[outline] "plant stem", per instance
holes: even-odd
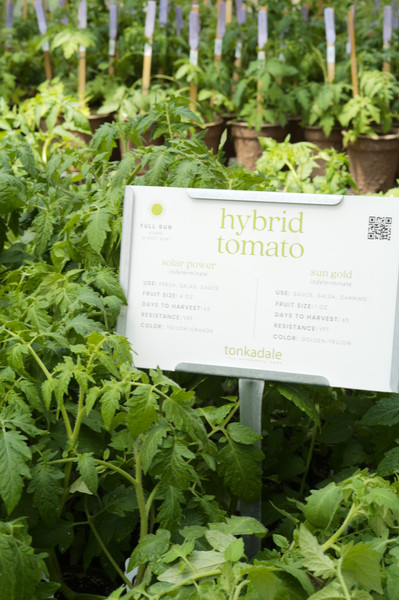
[[[146,503],[142,483],[141,460],[141,456],[137,449],[136,443],[134,446],[134,451],[136,463],[136,479],[135,488],[140,517],[140,541],[148,532],[148,516]],[[139,566],[139,567],[136,579],[136,585],[140,584],[144,575],[146,564],[144,564]]]
[[[353,519],[358,511],[362,508],[362,505],[357,504],[353,503],[345,519],[340,527],[336,531],[322,546],[323,552],[326,552],[337,540],[345,530],[349,524]]]
[[[112,470],[116,472],[125,478],[136,488],[137,482],[135,478],[134,478],[128,473],[119,467],[116,466],[111,463],[106,463],[108,462],[98,459],[94,459],[96,463]]]
[[[122,580],[130,589],[133,587],[131,583],[120,568],[108,550],[102,539],[99,534],[95,526],[93,521],[93,517],[89,514],[87,506],[87,498],[85,498],[85,511],[89,526],[97,541],[104,554],[108,559],[111,564]]]
[[[299,493],[300,497],[303,497],[304,491],[305,486],[310,467],[311,462],[313,454],[315,443],[317,431],[316,423],[313,421],[313,430],[310,444],[306,462],[305,470],[302,479]]]
[[[351,600],[351,596],[348,590],[343,577],[342,574],[340,562],[338,564],[337,573],[337,577],[342,587],[343,592],[346,600]]]

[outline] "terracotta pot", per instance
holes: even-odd
[[[224,119],[218,118],[212,122],[206,123],[203,128],[196,127],[197,132],[203,131],[204,128],[206,131],[204,138],[203,138],[206,145],[215,155],[218,150],[221,136],[225,128]]]
[[[290,135],[290,143],[296,143],[300,142],[304,140],[304,129],[301,123],[301,117],[296,117],[289,118],[287,125],[288,131]]]
[[[357,185],[359,194],[363,194],[380,192],[385,192],[390,189],[394,185],[397,166],[399,158],[399,133],[392,133],[387,135],[375,136],[361,136],[353,143],[348,144],[347,151],[350,164],[350,172]]]
[[[304,137],[305,141],[310,142],[317,146],[321,150],[334,148],[338,152],[343,152],[343,135],[340,127],[336,127],[332,129],[331,134],[327,137],[321,128],[316,126],[304,126]],[[319,166],[314,168],[312,172],[312,177],[319,176],[323,176],[325,173],[325,167],[326,161],[320,159],[316,161]]]
[[[261,137],[270,137],[278,142],[283,142],[288,132],[288,127],[283,127],[277,124],[264,124],[259,132],[248,127],[247,123],[241,122],[236,122],[231,125],[232,134],[234,139],[235,154],[237,162],[249,170],[256,171],[256,163],[262,154],[262,149],[258,140]]]

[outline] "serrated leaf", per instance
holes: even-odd
[[[356,581],[369,591],[375,591],[381,595],[383,592],[381,581],[381,568],[379,563],[380,555],[377,551],[373,550],[368,543],[360,542],[356,544],[351,543],[342,547],[340,552],[342,560],[342,568],[353,573]]]
[[[89,317],[84,314],[80,314],[75,317],[67,321],[66,326],[69,329],[74,329],[74,331],[83,337],[88,337],[94,331],[103,330],[103,325],[97,321],[95,321]]]
[[[182,506],[185,501],[184,495],[180,490],[173,486],[167,486],[162,503],[161,503],[157,512],[157,520],[161,528],[166,529],[172,532],[177,529],[182,515]]]
[[[149,534],[139,540],[139,543],[131,555],[128,566],[128,570],[131,570],[137,566],[145,563],[149,561],[153,561],[166,552],[169,546],[170,538],[170,531],[163,529],[158,529],[156,534]]]
[[[163,483],[171,485],[181,489],[186,489],[190,483],[197,480],[198,476],[190,465],[190,461],[194,459],[195,455],[185,446],[181,443],[169,438],[164,441],[162,451],[158,453],[154,459],[151,472],[160,476]]]
[[[308,397],[306,395],[304,391],[294,384],[278,384],[277,388],[281,395],[291,401],[302,411],[306,414],[318,425],[320,418],[313,401]]]
[[[205,444],[208,440],[206,431],[201,420],[192,407],[194,396],[194,392],[174,388],[171,395],[163,401],[162,407],[166,417],[171,423],[174,423],[177,428],[187,432],[194,441],[200,441]]]
[[[132,396],[126,404],[129,408],[128,417],[128,425],[130,433],[135,436],[146,431],[151,428],[153,424],[159,419],[158,409],[158,400],[159,396],[154,392],[154,387],[149,384],[143,384],[134,389]]]
[[[6,506],[9,515],[19,502],[24,484],[24,478],[30,478],[30,471],[26,463],[31,457],[31,452],[26,442],[26,437],[17,431],[7,431],[4,427],[0,432],[0,494]]]
[[[50,524],[54,523],[58,516],[60,508],[59,498],[64,491],[61,482],[64,478],[64,473],[59,469],[42,462],[36,464],[32,471],[32,479],[28,487],[28,492],[33,493],[33,504],[38,510],[44,522]]]
[[[236,539],[230,543],[228,547],[224,551],[224,556],[227,561],[238,562],[244,555],[244,539]]]
[[[377,425],[386,426],[392,426],[399,423],[399,403],[396,396],[384,398],[378,401],[372,406],[368,410],[361,420],[361,425],[373,426]]]
[[[256,591],[260,600],[274,600],[278,591],[279,583],[279,578],[273,573],[271,569],[265,566],[254,566],[249,569],[248,574],[249,581]]]
[[[212,530],[222,531],[225,534],[236,536],[247,535],[255,535],[260,538],[265,537],[267,530],[259,521],[252,517],[233,515],[225,520],[225,522],[217,523],[210,523],[208,527]]]
[[[316,577],[328,578],[333,576],[335,573],[335,567],[334,563],[323,551],[317,540],[305,526],[301,523],[298,533],[298,540],[300,549],[304,558],[303,565],[315,574]]]
[[[95,459],[93,458],[92,454],[86,453],[78,456],[78,470],[84,482],[89,490],[92,494],[96,494],[98,487],[98,472],[97,472]]]
[[[228,533],[224,533],[216,529],[209,529],[205,534],[206,539],[213,549],[223,553],[236,539],[232,534]]]
[[[321,529],[327,529],[329,526],[336,512],[343,497],[343,492],[341,487],[332,482],[323,488],[318,490],[311,490],[311,495],[306,499],[306,503],[303,509],[304,514],[307,520],[314,526]]]
[[[399,471],[399,447],[395,447],[388,451],[380,462],[378,466],[377,471],[378,475],[383,477],[387,477]]]
[[[168,569],[160,575],[158,576],[158,580],[170,583],[177,584],[189,583],[193,578],[193,576],[197,577],[210,571],[220,570],[225,562],[226,562],[223,554],[215,551],[200,551],[194,550],[189,558],[190,566],[186,564],[182,565],[178,564]]]
[[[259,465],[264,456],[262,452],[255,447],[237,443],[230,439],[219,452],[216,458],[218,462],[217,470],[225,483],[234,494],[243,500],[248,503],[255,501],[259,496],[261,489],[261,469]]]
[[[262,439],[262,436],[249,427],[246,426],[240,423],[236,422],[237,423],[230,423],[227,427],[227,431],[231,437],[234,441],[240,443],[250,445]]]
[[[86,231],[88,241],[91,247],[95,252],[100,253],[106,238],[107,234],[110,230],[110,225],[111,213],[108,209],[101,207],[96,207],[90,214],[88,220],[88,225]]]
[[[369,504],[375,503],[379,506],[387,508],[394,511],[399,512],[399,497],[392,489],[382,488],[372,488],[362,499]]]
[[[166,436],[170,430],[170,426],[164,422],[159,422],[146,432],[141,450],[141,458],[143,471],[146,475],[150,468],[153,460],[157,453],[162,441]]]
[[[105,386],[105,391],[101,398],[101,412],[104,422],[106,429],[108,430],[110,426],[116,411],[119,407],[119,401],[121,396],[122,390],[121,386],[116,382],[107,382]]]
[[[39,255],[43,253],[46,248],[49,241],[50,240],[54,230],[54,224],[55,220],[53,216],[47,211],[43,210],[36,216],[32,223],[32,227],[36,235],[35,240],[36,249]]]

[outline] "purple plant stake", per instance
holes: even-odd
[[[176,32],[179,37],[183,28],[183,18],[182,9],[181,5],[176,5],[175,7],[176,27]]]
[[[61,18],[61,22],[63,25],[67,25],[69,24],[69,20],[67,15],[66,14],[62,14],[64,15]],[[66,0],[58,0],[58,4],[61,9],[65,7],[66,5]]]
[[[383,33],[383,42],[384,48],[389,47],[391,41],[392,35],[392,6],[384,6]]]
[[[159,22],[162,28],[166,27],[168,15],[168,0],[160,0],[159,11]]]
[[[302,6],[301,9],[302,15],[304,20],[307,21],[308,21],[309,17],[309,7],[307,6]]]
[[[392,5],[392,27],[393,31],[397,31],[399,27],[399,16],[398,3],[396,0]]]
[[[191,11],[189,18],[189,35],[190,57],[190,62],[194,65],[198,65],[198,53],[199,31],[199,16],[197,11]]]
[[[111,40],[115,40],[117,36],[117,14],[118,10],[116,2],[112,2],[109,9],[110,13],[109,30],[109,37]]]
[[[87,27],[87,1],[85,0],[80,0],[80,2],[78,6],[78,28],[81,29],[86,29]]]
[[[236,9],[237,21],[239,25],[243,25],[245,23],[246,19],[246,11],[244,7],[243,6],[242,0],[236,0]]]
[[[226,5],[225,1],[222,0],[219,4],[219,9],[217,25],[217,36],[218,38],[223,39],[225,33],[226,21]]]
[[[46,33],[47,29],[46,20],[43,7],[41,0],[35,0],[34,4],[35,6],[36,13],[38,25],[40,33],[44,36]]]
[[[145,37],[148,39],[152,38],[154,30],[156,10],[156,0],[149,0],[147,5],[147,9],[145,25]]]
[[[110,13],[109,28],[109,56],[114,58],[116,51],[117,26],[117,12],[118,10],[116,2],[113,0],[110,5],[109,9]]]
[[[264,47],[266,44],[268,39],[267,20],[267,9],[260,9],[258,13],[258,49],[259,47],[258,56],[258,60],[265,60],[265,54]]]
[[[11,29],[13,26],[14,6],[14,2],[11,0],[10,1],[7,6],[6,25],[6,29]]]

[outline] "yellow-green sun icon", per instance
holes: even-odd
[[[155,216],[159,216],[161,215],[163,211],[163,207],[161,204],[157,203],[156,203],[152,205],[151,209],[151,213]]]

